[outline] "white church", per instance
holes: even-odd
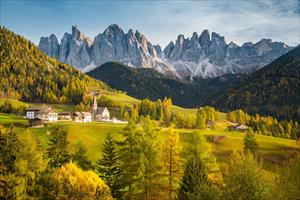
[[[95,96],[94,95],[94,99],[92,111],[92,115],[93,121],[109,121],[110,119],[110,114],[107,108],[105,107],[98,107],[97,105],[97,101]]]

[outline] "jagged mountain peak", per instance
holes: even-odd
[[[47,54],[67,63],[79,68],[84,71],[89,71],[97,66],[110,61],[119,61],[132,67],[139,68],[144,67],[149,68],[153,68],[162,73],[169,74],[178,78],[197,77],[207,78],[220,76],[224,74],[249,73],[262,67],[292,49],[283,43],[273,41],[269,39],[263,39],[255,43],[245,42],[241,47],[232,42],[227,45],[225,37],[215,32],[210,33],[207,29],[203,30],[200,35],[196,32],[193,32],[192,36],[185,38],[184,34],[179,34],[174,42],[172,41],[162,50],[159,45],[153,45],[146,37],[143,33],[129,29],[126,34],[121,27],[116,24],[111,24],[103,32],[99,34],[92,40],[85,36],[76,26],[72,26],[72,34],[65,33],[59,45],[56,37],[51,35],[40,39],[39,48]]]
[[[122,28],[116,24],[112,24],[110,25],[104,30],[103,34],[108,35],[114,34],[115,35],[120,34],[124,35],[124,32]]]

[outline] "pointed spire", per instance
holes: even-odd
[[[93,109],[93,110],[97,110],[97,102],[95,94],[94,96]]]

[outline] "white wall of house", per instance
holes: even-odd
[[[105,108],[102,114],[102,118],[108,118],[109,119],[110,118],[110,114],[107,108]]]
[[[26,118],[31,119],[35,118],[35,112],[33,111],[27,111],[26,114]]]
[[[58,114],[55,112],[50,112],[48,116],[48,121],[52,121],[51,122],[59,120],[58,119]]]
[[[83,122],[91,122],[92,120],[92,116],[90,115],[86,116],[83,117]]]

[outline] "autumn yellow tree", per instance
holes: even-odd
[[[176,190],[178,189],[180,178],[182,174],[182,161],[180,157],[181,147],[179,141],[179,137],[178,133],[174,131],[174,130],[171,126],[166,132],[166,140],[163,146],[163,163],[164,173],[166,176],[167,183],[166,192],[166,198],[170,200],[175,198]]]
[[[84,171],[78,167],[73,163],[67,163],[59,168],[53,173],[52,178],[55,191],[54,198],[57,199],[95,199],[108,200],[112,200],[112,198],[109,187],[105,183],[96,173],[90,170],[88,171]]]

